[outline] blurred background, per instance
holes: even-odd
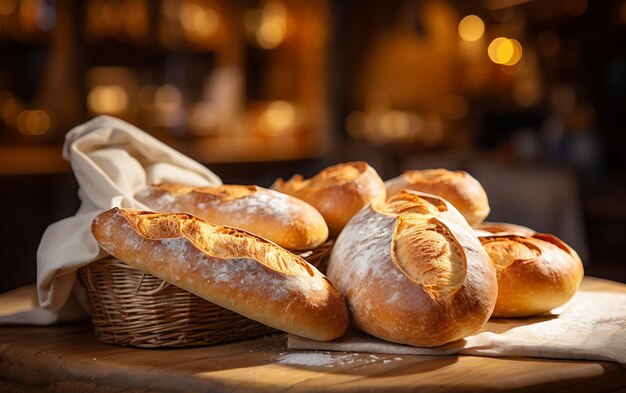
[[[61,153],[64,134],[74,126],[103,113],[127,120],[215,171],[227,183],[270,185],[276,178],[301,173],[308,177],[327,165],[350,160],[367,160],[386,180],[406,169],[434,168],[465,169],[485,185],[492,208],[491,220],[512,222],[559,235],[580,253],[588,274],[626,282],[626,259],[621,253],[626,241],[626,132],[626,0],[470,0],[335,1],[327,0],[0,0],[0,199],[3,221],[0,225],[0,292],[36,281],[36,248],[46,225],[75,213],[79,205],[76,182]]]

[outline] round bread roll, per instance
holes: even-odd
[[[527,235],[511,234],[479,236],[480,241],[491,258],[497,273],[499,292],[493,315],[495,317],[522,317],[544,313],[567,302],[576,292],[582,280],[584,273],[582,262],[576,252],[562,241],[553,235],[537,233],[532,233]]]
[[[267,240],[235,228],[209,224],[189,214],[177,213],[153,213],[115,208],[101,214],[94,219],[92,226],[93,235],[103,249],[116,258],[139,270],[151,274],[200,297],[244,316],[280,330],[316,340],[327,341],[343,335],[349,323],[349,316],[344,298],[322,274],[301,258]]]
[[[188,212],[212,224],[233,226],[253,233],[272,241],[285,248],[293,250],[311,250],[323,244],[328,239],[328,227],[323,217],[315,208],[301,200],[275,191],[252,185],[224,185],[212,187],[194,187],[176,184],[161,184],[150,186],[135,195],[136,199],[157,212]]]
[[[355,326],[365,332],[388,341],[417,346],[438,346],[473,334],[482,328],[491,315],[497,297],[497,285],[495,269],[471,228],[459,212],[449,203],[437,196],[405,190],[383,203],[367,206],[355,215],[337,239],[331,255],[327,272],[328,277],[345,296]]]
[[[276,180],[271,188],[283,193],[299,198],[315,207],[323,216],[329,228],[330,236],[334,238],[338,235],[352,217],[362,208],[370,202],[382,202],[385,198],[385,184],[375,170],[364,161],[337,164],[324,169],[313,177],[305,180],[301,175],[296,175],[286,182],[281,179]]]
[[[488,215],[490,211],[487,195],[480,183],[465,171],[451,171],[444,169],[429,169],[425,170],[412,170],[406,171],[401,175],[385,182],[388,199],[404,189],[408,189],[440,196],[456,207],[462,214],[471,226],[475,226],[483,221]]]

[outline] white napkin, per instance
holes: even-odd
[[[67,302],[75,294],[76,270],[105,256],[101,251],[90,230],[93,218],[100,213],[114,207],[149,209],[134,199],[135,194],[150,184],[165,182],[173,182],[199,186],[220,185],[222,180],[202,165],[178,152],[132,125],[118,119],[107,116],[100,116],[74,128],[66,134],[62,157],[70,163],[79,185],[80,208],[75,215],[50,225],[43,234],[37,253],[37,286],[39,305],[43,310],[33,310],[30,321],[28,312],[0,317],[0,323],[30,323],[42,324],[58,322],[60,313],[66,316],[62,320],[72,319],[67,310],[75,301]],[[79,307],[72,307],[76,311],[76,318],[80,315]]]
[[[420,355],[445,355],[460,354],[499,357],[510,356],[568,359],[582,359],[617,362],[626,368],[626,293],[582,291],[577,294],[558,315],[544,315],[526,318],[510,319],[491,319],[483,329],[475,335],[438,347],[431,348],[413,347],[384,341],[357,331],[351,331],[342,338],[329,342],[320,342],[290,335],[288,341],[288,348],[356,352]]]

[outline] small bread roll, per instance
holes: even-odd
[[[311,250],[323,244],[328,239],[328,228],[321,214],[313,207],[301,200],[275,191],[252,185],[224,185],[212,187],[194,187],[176,184],[162,184],[151,186],[135,195],[136,199],[155,211],[162,212],[184,212],[192,214],[210,223],[236,227],[254,233],[290,250]]]
[[[374,169],[364,161],[343,163],[328,167],[309,179],[304,180],[301,175],[296,175],[286,182],[281,179],[275,181],[271,188],[280,192],[294,196],[310,204],[320,212],[328,225],[330,236],[334,238],[338,235],[352,217],[363,207],[371,202],[382,202],[385,198],[385,187],[383,181]]]
[[[479,236],[480,241],[491,258],[497,273],[499,292],[493,315],[495,317],[522,317],[544,313],[567,302],[576,292],[582,280],[584,273],[582,262],[576,252],[562,241],[553,235],[536,233],[525,234],[506,234]]]
[[[380,205],[369,205],[356,214],[336,240],[330,259],[327,273],[328,277],[346,297],[355,326],[367,333],[389,341],[417,346],[438,346],[474,334],[485,325],[492,312],[497,297],[497,284],[495,270],[479,241],[462,215],[448,202],[437,196],[405,190]]]
[[[408,189],[440,196],[456,207],[462,214],[471,226],[475,226],[480,223],[488,216],[490,209],[486,192],[478,181],[465,171],[451,171],[444,169],[428,169],[426,170],[412,170],[406,171],[401,175],[385,182],[387,193],[387,198],[394,196],[403,189]]]
[[[320,341],[332,340],[343,335],[350,321],[344,298],[321,273],[301,258],[264,239],[235,228],[209,224],[189,214],[175,213],[153,213],[115,208],[101,214],[93,220],[92,233],[102,248],[116,258],[139,270],[156,276],[193,294],[244,316],[280,330]]]

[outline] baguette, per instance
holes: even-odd
[[[150,186],[135,195],[136,199],[157,212],[187,212],[213,224],[233,226],[254,233],[290,250],[311,250],[323,244],[328,239],[328,228],[321,214],[313,207],[301,200],[275,191],[252,185],[225,185],[213,187],[194,187],[176,184],[161,184]]]
[[[379,205],[368,205],[354,217],[339,236],[332,251],[327,272],[329,279],[345,294],[354,325],[369,334],[389,341],[417,346],[438,346],[475,333],[482,328],[490,316],[496,300],[497,288],[495,269],[467,222],[453,206],[440,197],[406,190]]]
[[[328,224],[330,236],[334,238],[338,235],[352,217],[362,208],[370,202],[382,202],[385,198],[385,184],[375,170],[364,161],[342,163],[326,168],[311,178],[306,180],[300,175],[295,175],[289,180],[277,179],[271,187],[280,192],[294,196],[310,204],[320,212]]]
[[[582,280],[584,273],[583,265],[577,253],[565,243],[553,235],[531,232],[526,234],[501,232],[496,234],[479,235],[479,239],[490,257],[496,269],[499,290],[493,317],[524,317],[544,313],[567,302],[576,292]]]
[[[488,215],[490,211],[487,194],[479,182],[465,171],[451,171],[444,169],[429,169],[425,170],[410,170],[395,178],[386,181],[385,183],[388,199],[404,189],[408,189],[436,195],[445,199],[460,211],[471,226],[475,226],[482,222]]]
[[[220,306],[277,329],[316,340],[325,341],[342,336],[350,322],[344,298],[321,273],[301,258],[264,239],[235,228],[210,224],[188,214],[177,213],[154,213],[114,208],[95,217],[92,226],[92,233],[102,248],[116,258],[139,270],[151,274]]]

